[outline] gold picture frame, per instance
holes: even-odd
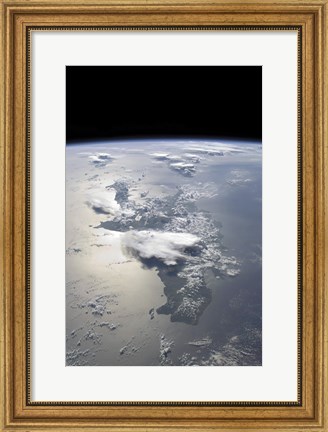
[[[328,265],[325,251],[327,236],[327,149],[327,14],[328,0],[281,0],[262,2],[255,0],[229,2],[225,0],[138,1],[134,0],[66,0],[10,1],[0,0],[2,24],[1,39],[1,152],[0,156],[2,221],[1,226],[1,258],[2,278],[1,301],[1,430],[57,430],[91,431],[97,428],[108,431],[157,431],[172,430],[207,431],[232,430],[328,431],[328,360],[327,356],[328,314],[326,295]],[[29,288],[30,248],[30,149],[30,34],[32,30],[88,30],[109,29],[159,29],[163,30],[178,29],[291,30],[297,30],[299,39],[298,95],[299,185],[299,257],[298,402],[293,402],[149,402],[53,402],[37,403],[30,400],[30,292]]]

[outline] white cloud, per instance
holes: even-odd
[[[220,143],[210,142],[199,142],[197,143],[193,143],[185,147],[184,150],[189,152],[211,156],[223,156],[226,154],[242,153],[246,153],[250,151],[250,150],[254,150],[253,147],[245,147],[245,145],[237,145]]]
[[[87,201],[87,205],[91,208],[97,213],[111,215],[115,216],[121,213],[121,208],[115,199],[115,191],[108,191],[90,196]]]
[[[196,155],[192,155],[194,158],[189,157],[188,160],[184,160],[181,156],[177,155],[173,155],[169,153],[159,152],[154,153],[149,154],[155,161],[160,162],[167,163],[170,168],[185,176],[190,176],[195,175],[196,171],[195,167],[193,163],[198,163],[200,159]],[[194,162],[190,163],[190,159],[195,159],[191,161]]]
[[[106,166],[113,158],[110,154],[106,153],[100,153],[98,152],[94,154],[89,156],[90,162],[97,166]]]
[[[176,155],[168,155],[167,157],[167,161],[168,160],[173,162],[174,161],[178,162],[176,161],[181,161],[183,160],[180,156]]]
[[[253,181],[252,180],[249,176],[250,173],[248,171],[244,170],[232,170],[230,173],[230,178],[226,181],[227,183],[228,184],[232,186],[237,186],[244,185]]]
[[[194,165],[190,163],[180,162],[175,162],[177,163],[172,163],[169,165],[171,169],[173,169],[179,172],[184,175],[188,176],[192,176],[195,172],[195,167]]]
[[[194,163],[199,163],[202,158],[195,154],[190,153],[186,153],[183,155],[187,160],[191,160]]]
[[[167,160],[169,155],[169,153],[157,152],[156,153],[152,153],[149,155],[158,160]]]
[[[157,258],[165,264],[168,265],[173,265],[177,264],[177,261],[183,259],[188,259],[184,252],[186,248],[195,246],[200,240],[197,236],[188,233],[160,232],[150,230],[148,231],[129,231],[122,236],[122,244],[126,249],[136,253],[142,258],[148,259],[153,258]]]

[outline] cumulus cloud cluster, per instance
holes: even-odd
[[[140,257],[146,259],[155,258],[167,265],[176,265],[179,260],[185,260],[189,258],[185,253],[185,249],[195,246],[200,240],[197,236],[187,233],[165,232],[159,232],[151,230],[147,231],[137,231],[133,230],[126,233],[122,236],[122,246],[135,253]]]
[[[89,156],[90,162],[91,163],[98,167],[102,167],[107,165],[108,163],[112,161],[113,157],[108,153],[100,153],[98,152]]]
[[[182,173],[183,174],[187,176],[190,176],[194,174],[196,170],[194,164],[181,162],[175,162],[177,163],[172,163],[170,164],[170,168]]]
[[[121,208],[119,204],[115,199],[115,192],[110,192],[100,193],[90,196],[86,203],[91,208],[97,213],[102,214],[109,215],[113,215],[115,216],[120,214]]]
[[[248,171],[244,170],[232,170],[230,173],[230,178],[225,182],[231,186],[237,186],[244,185],[248,183],[252,182],[252,180],[253,179],[249,178],[250,173]]]
[[[148,154],[158,163],[165,163],[171,169],[186,177],[193,177],[196,173],[196,165],[213,157],[222,157],[228,155],[230,156],[236,154],[261,153],[261,146],[248,145],[248,146],[231,143],[223,143],[211,141],[189,141],[185,142],[181,142],[181,147],[176,149],[178,154],[173,154],[169,152],[161,151]]]
[[[183,155],[185,159],[189,160],[194,163],[199,163],[201,159],[202,158],[197,155],[192,153],[184,153],[184,155]]]
[[[153,153],[151,153],[150,156],[151,156],[155,159],[160,161],[164,160],[168,160],[167,159],[169,155],[169,153],[157,152]]]
[[[188,155],[184,158],[180,156],[168,153],[160,152],[156,152],[149,155],[156,160],[159,161],[167,162],[170,169],[174,170],[181,174],[185,176],[193,176],[196,171],[194,164],[195,163],[199,162],[199,158],[195,155]]]
[[[251,149],[248,147],[229,144],[216,142],[201,142],[201,146],[199,142],[191,143],[184,147],[185,151],[189,151],[196,154],[200,154],[210,156],[223,156],[226,154],[241,153],[245,153]]]

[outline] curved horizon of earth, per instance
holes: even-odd
[[[66,233],[67,365],[170,365],[244,365],[261,365],[261,243],[262,147],[259,143],[220,142],[209,140],[170,140],[132,140],[68,145],[66,150]]]

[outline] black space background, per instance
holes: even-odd
[[[84,140],[115,138],[177,137],[238,138],[260,140],[262,135],[262,68],[257,66],[106,66],[66,66],[66,139],[68,144]]]

